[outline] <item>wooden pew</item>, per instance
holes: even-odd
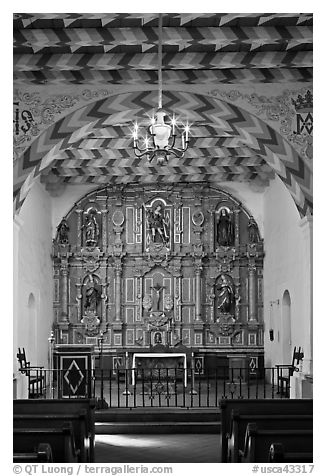
[[[270,447],[269,451],[269,455],[268,462],[275,463],[313,463],[313,453],[304,451],[305,452],[286,452],[282,443],[273,443]]]
[[[53,461],[52,453],[52,449],[50,445],[46,443],[40,443],[38,446],[36,451],[27,453],[26,452],[14,453],[13,458],[13,463],[33,463],[31,462],[40,463],[52,463]]]
[[[90,462],[89,449],[89,444],[87,444],[87,430],[88,426],[86,409],[84,409],[77,413],[67,414],[46,414],[42,415],[34,414],[30,414],[26,415],[22,414],[15,414],[13,420],[13,428],[61,428],[64,424],[68,422],[72,424],[75,440],[76,448],[80,450],[79,457],[79,462]]]
[[[256,423],[248,423],[245,438],[244,451],[242,452],[241,463],[264,462],[269,462],[269,454],[270,446],[276,441],[288,448],[288,452],[302,453],[307,452],[312,453],[313,449],[313,430],[272,430],[260,429]]]
[[[304,430],[302,429],[313,430],[313,418],[312,414],[308,415],[266,415],[240,414],[238,410],[232,410],[231,432],[228,436],[228,462],[237,463],[241,461],[241,453],[244,449],[244,445],[247,426],[250,423],[257,423],[259,428],[269,430]]]
[[[40,400],[18,399],[13,401],[13,405],[14,415],[38,415],[42,416],[47,414],[51,415],[63,415],[80,414],[85,410],[87,415],[86,422],[86,435],[85,439],[86,441],[85,445],[89,447],[88,455],[87,458],[88,462],[94,462],[94,449],[95,427],[95,399],[64,399]]]
[[[71,424],[66,424],[60,428],[13,428],[13,449],[14,453],[33,453],[40,443],[46,443],[50,445],[52,449],[53,462],[58,463],[73,463],[78,462],[79,450],[76,449],[73,431]]]
[[[239,414],[268,415],[298,415],[302,414],[307,415],[312,414],[313,410],[313,406],[312,399],[291,399],[287,400],[275,399],[236,399],[238,400],[220,399],[219,404],[221,411],[221,462],[227,462],[228,458],[228,437],[231,433],[232,410],[237,410]]]

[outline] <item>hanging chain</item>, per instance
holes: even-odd
[[[162,108],[162,41],[163,27],[162,29],[163,23],[163,15],[161,12],[159,15],[158,37],[158,102],[159,108]]]

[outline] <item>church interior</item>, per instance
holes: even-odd
[[[14,258],[13,265],[13,333],[14,461],[93,462],[115,461],[99,453],[100,437],[112,436],[111,450],[122,435],[180,434],[180,439],[190,437],[187,454],[174,462],[312,462],[313,315],[312,310],[312,161],[313,112],[312,71],[313,14],[301,13],[17,13],[13,15]],[[199,455],[193,437],[213,437],[214,458]],[[127,449],[122,446],[119,458],[128,461]],[[148,448],[144,462],[155,461]]]

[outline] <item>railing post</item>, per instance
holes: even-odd
[[[54,381],[53,377],[54,367],[53,350],[55,338],[54,340],[54,333],[55,332],[51,331],[51,335],[48,339],[49,345],[49,365],[50,369],[49,376],[49,384],[50,398],[54,399],[54,385],[53,381]]]
[[[123,395],[127,397],[131,395],[131,394],[128,388],[128,369],[129,365],[128,364],[128,353],[126,350],[125,357],[125,390],[123,391]],[[128,398],[126,398],[126,401],[128,407]]]
[[[195,365],[194,356],[194,352],[192,352],[191,355],[191,388],[189,393],[192,395],[197,395],[197,391],[195,389]]]

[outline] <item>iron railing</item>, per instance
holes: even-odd
[[[250,368],[236,368],[220,367],[216,369],[203,372],[193,368],[153,368],[149,369],[139,368],[129,369],[125,368],[80,370],[76,368],[70,369],[46,369],[30,370],[26,375],[28,387],[29,398],[96,398],[98,408],[119,407],[217,407],[219,399],[223,398],[234,399],[248,398],[252,399],[279,398],[288,398],[290,391],[290,374],[288,369],[267,368],[255,369],[254,373]]]

